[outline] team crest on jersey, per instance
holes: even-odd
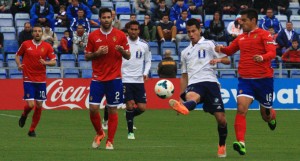
[[[91,95],[89,99],[90,99],[91,102],[93,99],[93,97]]]
[[[218,103],[219,101],[218,97],[217,99],[216,97],[214,100],[215,103]]]
[[[242,94],[243,92],[243,90],[239,90],[239,94]]]
[[[256,39],[257,38],[257,34],[255,34],[253,38]]]
[[[115,35],[113,38],[112,38],[115,43],[117,39]]]
[[[43,46],[41,49],[41,52],[45,52],[43,51],[45,50]]]

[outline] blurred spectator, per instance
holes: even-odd
[[[286,29],[285,29],[278,33],[278,35],[276,39],[276,41],[278,44],[278,46],[277,55],[280,56],[282,55],[282,50],[284,50],[288,48],[292,45],[292,40],[297,40],[299,43],[299,35],[298,33],[294,31],[292,22],[287,22],[286,25]]]
[[[187,4],[188,4],[191,14],[195,14],[202,15],[203,11],[203,4],[202,0],[184,0],[184,3]]]
[[[237,14],[237,9],[234,5],[233,0],[220,0],[222,14],[235,14],[233,15]]]
[[[157,41],[156,34],[156,27],[155,22],[154,24],[151,20],[151,18],[149,14],[145,14],[144,17],[144,23],[140,25],[140,37],[145,40],[148,41]]]
[[[30,9],[30,0],[13,0],[12,3],[12,4],[10,9],[13,15],[13,16],[17,13],[29,13]]]
[[[176,20],[178,20],[181,16],[181,11],[186,10],[188,13],[188,18],[191,18],[191,15],[189,10],[189,6],[186,4],[184,4],[184,0],[177,0],[176,4],[171,8],[170,13],[170,20],[175,24],[176,24]]]
[[[186,25],[186,21],[187,23],[188,17],[187,19],[188,14],[186,10],[183,10],[181,13],[181,18],[176,21],[176,27],[177,31],[176,40],[177,45],[178,45],[180,41],[185,40],[187,40],[188,42],[189,38],[187,34]]]
[[[73,46],[73,42],[71,36],[70,38],[70,34],[68,30],[66,30],[65,32],[64,30],[64,35],[61,40],[60,43],[60,47],[59,45],[58,50],[61,52],[59,53],[66,54],[71,53],[73,52],[72,48]]]
[[[121,24],[120,20],[117,19],[116,12],[114,10],[110,10],[112,11],[112,20],[113,18],[112,26],[120,30],[121,28]]]
[[[288,10],[289,6],[289,2],[290,4],[289,0],[270,0],[270,6],[273,10],[275,15],[278,14],[283,14],[287,16],[289,22],[290,19],[291,14],[292,16],[292,12],[289,8]]]
[[[132,13],[131,15],[130,13],[130,17],[129,21],[137,21],[136,14]],[[129,25],[128,21],[125,25],[126,30],[128,30],[129,29]]]
[[[30,11],[30,15],[31,19],[30,20],[31,26],[34,26],[34,24],[39,23],[43,26],[47,23],[49,23],[51,27],[52,30],[54,30],[54,13],[52,5],[46,2],[46,0],[40,0],[36,3],[34,3]]]
[[[275,31],[273,27],[270,27],[268,30],[272,37],[274,41],[276,46],[278,47],[278,45],[276,41],[278,35],[279,34],[275,33]]]
[[[221,5],[219,0],[204,0],[204,4],[203,7],[205,11],[205,14],[209,14],[211,15],[215,13],[216,11],[220,11],[221,9],[220,10]]]
[[[166,4],[165,0],[159,0],[159,4],[158,2],[159,7],[155,9],[155,10],[153,14],[154,15],[153,18],[155,22],[157,22],[161,20],[164,14],[168,14],[168,15],[170,14],[170,10],[166,5]]]
[[[292,44],[292,46],[288,48],[282,56],[282,59],[285,64],[286,68],[296,68],[300,69],[300,54],[299,43],[297,39],[293,39]]]
[[[80,25],[82,25],[87,33],[90,33],[90,24],[88,19],[84,17],[84,11],[80,8],[79,8],[77,13],[78,15],[78,17],[77,18],[73,18],[73,19],[70,26],[70,30],[71,32],[75,32],[77,30],[77,26]]]
[[[275,31],[275,33],[279,33],[282,29],[282,27],[279,20],[277,19],[273,13],[273,9],[272,8],[268,8],[266,12],[266,16],[265,16],[260,20],[259,27],[265,30],[268,30],[269,27],[273,27]]]
[[[0,32],[0,54],[3,54],[4,57],[4,36],[2,32]]]
[[[55,21],[55,26],[58,27],[65,27],[67,24],[67,22],[66,9],[64,5],[60,5],[60,9]]]
[[[33,39],[32,33],[32,29],[31,26],[29,22],[25,22],[27,23],[24,23],[24,29],[17,35],[19,35],[18,38],[18,43],[20,47],[21,45],[24,41]]]
[[[164,54],[164,58],[162,60],[158,65],[158,70],[157,72],[160,78],[176,78],[177,70],[177,65],[176,60],[175,62],[171,56],[171,50],[166,50]]]
[[[227,32],[228,34],[227,39],[228,37],[228,42],[230,42],[234,40],[237,36],[243,33],[243,30],[241,24],[240,26],[241,17],[242,16],[238,15],[235,20],[229,23],[227,27]]]
[[[93,0],[93,3],[91,7],[91,12],[94,14],[98,14],[101,7],[101,0]]]
[[[84,27],[82,25],[78,25],[77,28],[76,32],[73,33],[73,54],[77,55],[76,56],[81,53],[83,53],[85,48],[87,44],[88,38],[88,33],[86,32],[85,31]]]
[[[50,25],[49,23],[46,23],[44,27],[43,35],[42,36],[42,40],[50,44],[51,44],[51,45],[55,51],[57,51],[58,43],[57,35],[51,30]]]
[[[67,17],[70,23],[71,21],[72,23],[73,18],[77,18],[78,16],[78,14],[77,13],[79,8],[83,10],[84,12],[84,16],[89,20],[91,25],[99,26],[97,25],[100,25],[92,20],[91,19],[92,13],[90,9],[85,5],[83,3],[79,3],[79,1],[77,0],[72,0],[72,2],[67,8]]]
[[[238,13],[243,10],[245,9],[252,8],[252,0],[233,0],[233,3],[236,9],[237,9],[237,13]]]
[[[257,10],[258,12],[258,14],[264,14],[262,15],[266,14],[266,11],[267,9],[270,5],[270,0],[254,0],[253,3],[253,8]]]
[[[157,27],[157,31],[159,36],[159,40],[162,41],[174,41],[176,40],[175,38],[176,34],[177,30],[176,32],[176,27],[173,22],[169,21],[169,15],[165,14],[167,15],[164,15],[162,19],[159,23]]]
[[[11,12],[10,9],[12,5],[12,0],[1,0],[0,3],[0,13],[10,13]]]
[[[134,2],[135,6],[135,10],[136,14],[151,14],[150,9],[150,0],[135,0]]]
[[[205,30],[205,37],[209,37],[207,38],[213,40],[218,41],[226,41],[225,33],[224,29],[225,29],[224,21],[222,21],[220,12],[218,11],[217,10],[214,14],[213,20],[211,20],[209,27],[209,29]]]
[[[60,5],[62,5],[66,6],[67,5],[67,1],[63,0],[47,0],[48,3],[52,5],[54,12],[55,13],[59,13],[60,7]]]

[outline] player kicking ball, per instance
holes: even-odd
[[[227,136],[227,123],[225,115],[224,107],[220,91],[220,85],[217,79],[215,72],[215,66],[217,63],[230,64],[230,61],[226,55],[221,55],[215,52],[215,45],[213,41],[207,40],[200,35],[201,31],[200,24],[196,19],[191,19],[187,21],[186,26],[187,32],[191,42],[190,45],[181,52],[181,59],[182,67],[181,65],[182,76],[180,82],[180,88],[182,93],[181,97],[184,102],[182,103],[173,99],[169,99],[169,105],[175,110],[179,113],[186,115],[191,111],[195,109],[196,105],[203,102],[203,107],[204,111],[209,113],[215,116],[218,126],[219,141],[217,153],[218,157],[226,157],[226,144],[225,144]]]

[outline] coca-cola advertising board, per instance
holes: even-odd
[[[47,79],[47,101],[45,101],[43,107],[46,109],[88,109],[88,103],[91,79],[86,79],[80,78],[76,79],[68,78],[63,79]],[[0,110],[22,110],[26,102],[23,99],[24,92],[23,87],[23,80],[19,79],[4,79],[0,81],[0,99],[1,101],[0,106]],[[162,99],[156,96],[154,91],[154,87],[156,83],[159,79],[152,78],[145,82],[145,86],[147,98],[147,108],[152,109],[168,109],[168,99]],[[179,79],[167,79],[173,82],[175,89],[174,95],[170,98],[178,99],[179,95],[180,89],[175,87],[179,87]],[[99,107],[103,109],[106,102],[104,97]],[[122,106],[118,108],[125,108]],[[174,97],[177,96],[177,98]]]

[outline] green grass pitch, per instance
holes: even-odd
[[[241,156],[232,149],[232,143],[235,139],[233,124],[235,115],[235,110],[230,110],[226,111],[228,123],[227,154],[227,158],[217,158],[216,154],[218,141],[217,128],[215,120],[211,115],[202,111],[193,111],[187,116],[177,115],[173,110],[150,110],[139,117],[135,117],[135,125],[138,129],[135,132],[136,140],[127,140],[127,131],[125,121],[124,110],[119,110],[119,124],[114,143],[115,150],[109,151],[104,149],[105,143],[100,144],[101,149],[92,149],[91,144],[95,133],[90,122],[89,117],[88,110],[44,110],[42,116],[39,126],[36,130],[37,138],[29,138],[27,134],[31,121],[31,113],[24,128],[18,128],[18,121],[21,111],[0,111],[0,161],[103,161],[211,161],[215,160],[238,161],[300,161],[300,129],[299,127],[300,111],[277,111],[277,117],[278,125],[275,131],[271,131],[268,127],[266,123],[262,121],[259,111],[249,111],[247,117],[247,125],[246,144],[247,152],[245,156]]]

